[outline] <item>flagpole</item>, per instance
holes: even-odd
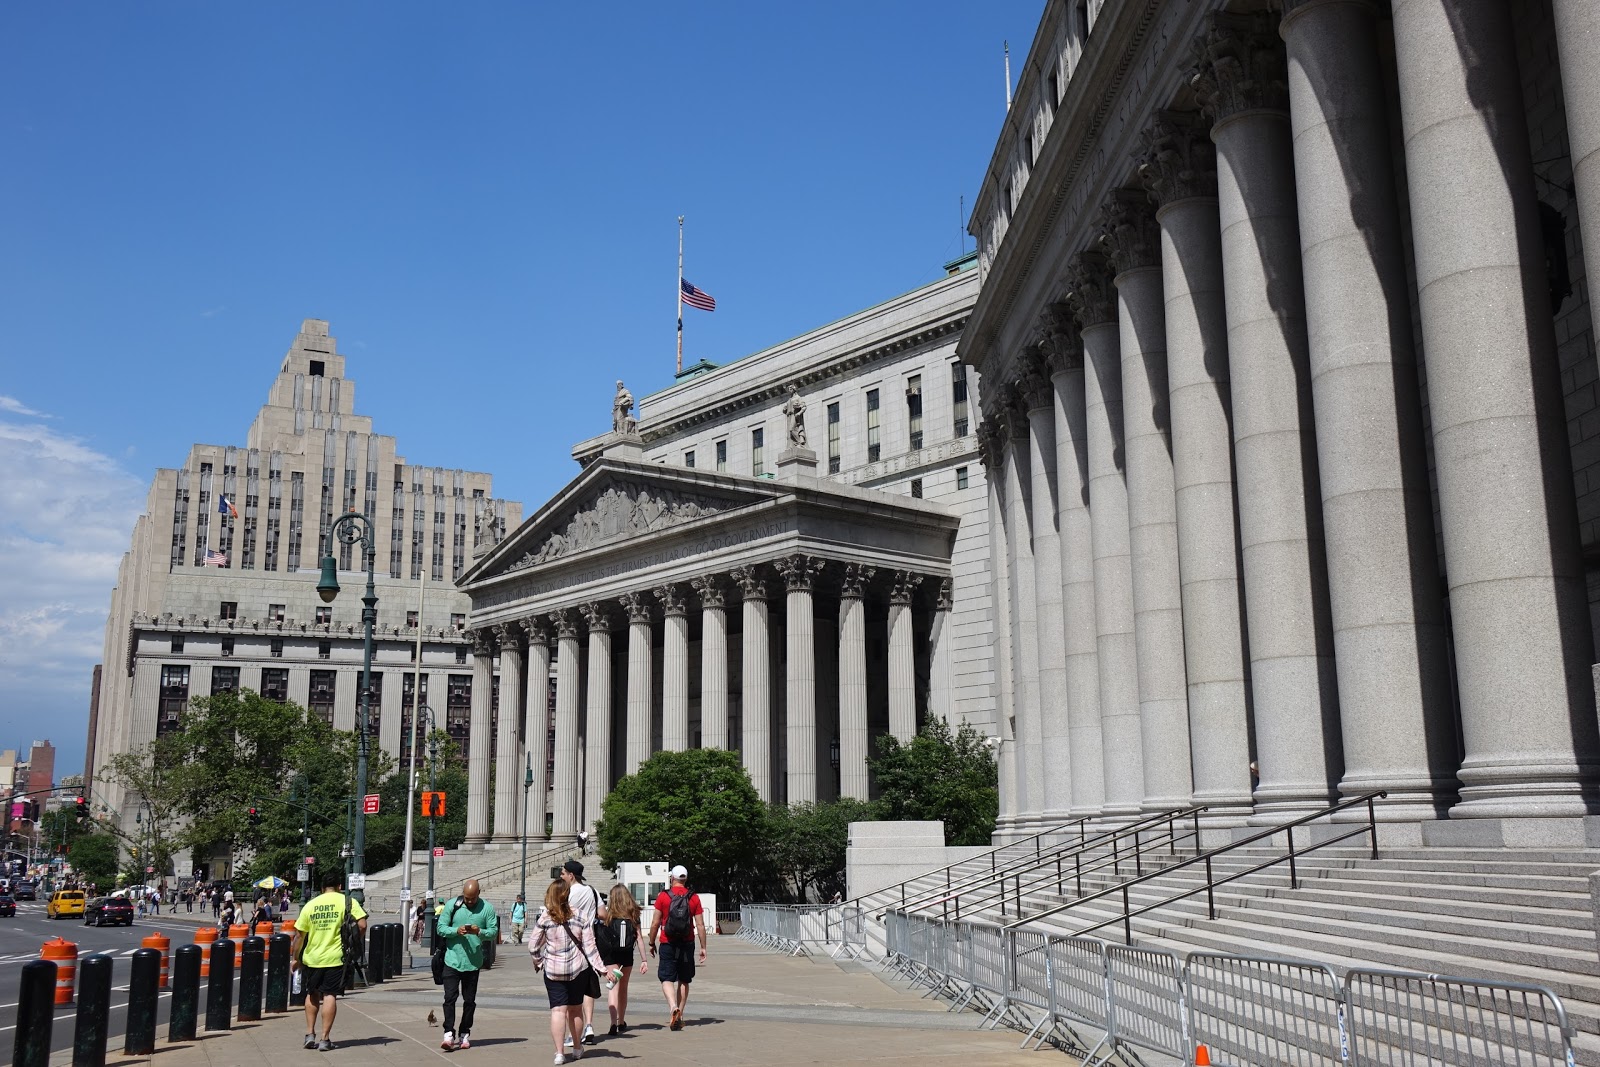
[[[678,301],[677,314],[677,373],[681,374],[683,367],[682,361],[683,349],[683,236],[684,216],[679,216],[677,220],[679,227],[678,268],[678,278],[677,297]]]

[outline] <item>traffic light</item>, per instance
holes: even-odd
[[[261,826],[261,816],[257,807],[249,807],[248,814],[249,825],[254,828]]]
[[[76,815],[80,820],[89,818],[90,814],[89,806],[85,798],[80,796],[76,800]]]
[[[446,791],[422,791],[421,812],[423,817],[443,818],[446,814]]]

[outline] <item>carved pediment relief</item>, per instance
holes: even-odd
[[[725,500],[642,482],[616,482],[581,504],[563,520],[558,519],[523,555],[506,568],[509,572],[545,563],[610,542],[655,532],[723,511],[737,505]]]

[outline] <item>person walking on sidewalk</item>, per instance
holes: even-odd
[[[534,968],[542,972],[550,1009],[550,1031],[554,1048],[553,1063],[558,1067],[569,1061],[563,1046],[572,1048],[571,1059],[576,1060],[582,1057],[581,1031],[589,977],[606,968],[597,951],[593,926],[580,921],[570,905],[570,882],[558,878],[547,887],[543,909],[534,925],[529,941],[529,952]],[[614,968],[608,976],[609,981],[616,982],[620,976]]]
[[[568,903],[575,921],[592,928],[604,907],[600,894],[583,880],[584,865],[576,859],[569,859],[563,864],[561,878],[568,888]],[[583,1001],[583,1043],[593,1045],[597,1040],[592,1024],[595,1002],[601,995],[598,973],[601,968],[596,967],[594,976],[585,978],[587,988]]]
[[[524,933],[526,921],[526,905],[524,895],[519,892],[511,910],[511,919],[514,938],[515,943],[521,943]]]
[[[635,959],[635,948],[639,940],[639,907],[626,885],[618,883],[612,888],[607,901],[607,920],[595,926],[597,944],[602,960],[609,966],[620,969],[620,976],[608,994],[608,1004],[611,1020],[608,1036],[614,1036],[627,1031],[626,1014],[628,988]],[[649,964],[640,960],[639,973],[644,974]]]
[[[671,868],[669,889],[658,895],[648,938],[652,955],[659,954],[658,974],[669,1009],[671,1030],[680,1031],[690,985],[694,979],[696,967],[694,946],[697,935],[699,944],[698,963],[707,962],[707,939],[700,898],[687,889],[688,872],[681,864]]]
[[[497,915],[492,905],[481,897],[479,881],[469,878],[457,899],[446,906],[437,923],[436,934],[444,939],[445,953],[443,978],[444,998],[444,1030],[441,1049],[470,1049],[470,1033],[474,1019],[479,974],[484,965],[487,946],[494,943],[499,931]],[[459,1031],[456,1024],[456,1001],[459,995],[463,1003]]]
[[[330,870],[322,879],[323,892],[303,908],[296,922],[291,948],[291,966],[301,971],[302,987],[307,995],[305,1005],[307,1028],[303,1047],[323,1051],[332,1051],[331,1030],[337,1013],[337,998],[344,990],[345,960],[342,933],[347,916],[355,920],[362,935],[367,931],[366,913],[359,902],[343,894],[344,874]],[[321,1039],[316,1037],[320,1019]]]

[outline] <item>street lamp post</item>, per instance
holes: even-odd
[[[362,876],[363,889],[350,891],[357,900],[364,900],[365,824],[364,798],[367,790],[368,760],[368,738],[371,698],[371,673],[378,598],[375,591],[374,531],[371,522],[359,512],[352,510],[335,521],[330,532],[328,546],[330,554],[323,557],[317,592],[324,603],[331,603],[340,591],[337,579],[337,560],[331,553],[333,540],[351,546],[359,544],[366,570],[366,587],[363,599],[364,659],[357,725],[357,760],[354,805],[354,837],[350,873]]]
[[[524,806],[522,814],[522,849],[520,899],[526,902],[527,882],[527,856],[529,832],[527,824],[529,795],[534,782],[534,776],[532,768],[532,754],[530,749],[526,754],[527,762],[524,785]]]
[[[429,932],[428,943],[431,954],[436,936],[436,921],[433,910],[436,891],[435,884],[435,816],[431,813],[436,810],[436,805],[430,811],[428,822],[428,872],[427,909],[423,917]],[[430,791],[436,790],[436,779],[439,747],[435,732],[431,708],[424,704],[420,710],[428,715],[428,747]]]

